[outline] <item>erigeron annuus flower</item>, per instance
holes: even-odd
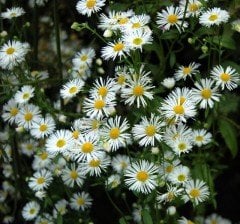
[[[79,193],[75,193],[70,200],[70,207],[75,210],[80,211],[78,210],[84,211],[92,206],[92,201],[93,201],[90,195],[89,194],[89,193],[82,191],[84,192]]]
[[[86,162],[81,163],[81,168],[82,166],[83,173],[88,174],[91,176],[100,176],[103,171],[104,173],[109,165],[110,165],[111,161],[110,157],[104,152],[96,156],[90,158],[89,156],[86,161]]]
[[[75,144],[72,148],[71,151],[72,155],[71,155],[74,160],[80,161],[84,161],[87,159],[89,159],[94,158],[99,156],[103,153],[103,149],[102,151],[101,148],[98,136],[93,134],[83,134],[79,136],[78,140],[76,140]]]
[[[197,205],[202,202],[206,200],[209,196],[209,189],[205,182],[198,179],[196,180],[191,180],[187,182],[184,186],[186,194],[184,195],[183,195],[182,199],[186,202],[190,200],[195,204]]]
[[[160,117],[156,115],[152,114],[151,115],[150,119],[144,116],[139,124],[134,125],[132,132],[135,140],[138,141],[139,145],[142,146],[147,146],[149,145],[154,146],[156,143],[156,141],[161,141],[162,137],[162,132],[163,134],[162,128],[164,125],[161,121]]]
[[[71,80],[67,82],[67,83],[63,85],[62,89],[60,90],[60,94],[63,99],[70,99],[75,96],[81,91],[83,86],[84,86],[84,81],[78,78]]]
[[[45,151],[42,151],[34,155],[34,159],[32,163],[32,168],[35,170],[44,169],[42,168],[47,168],[50,164],[52,161],[52,157],[54,157]]]
[[[16,120],[16,118],[19,112],[19,106],[14,99],[10,99],[7,103],[3,105],[2,116],[3,120],[9,122],[9,124],[13,124]]]
[[[9,40],[9,41],[2,46],[1,45],[0,52],[0,66],[4,69],[12,70],[13,68],[21,63],[25,60],[25,57],[29,50],[29,44],[27,43],[22,43],[19,41],[12,40],[14,41]]]
[[[187,77],[191,77],[193,75],[197,75],[195,74],[199,73],[198,67],[199,69],[200,65],[200,64],[195,62],[191,62],[188,66],[182,66],[184,65],[177,67],[179,68],[175,71],[174,75],[176,80],[179,81],[181,79],[186,80]]]
[[[30,132],[32,136],[38,139],[41,138],[43,138],[51,134],[52,134],[55,129],[56,125],[54,119],[49,115],[48,115],[44,118],[40,118],[34,122],[31,128]]]
[[[70,187],[74,187],[75,182],[80,188],[83,185],[85,177],[83,170],[80,166],[76,166],[75,163],[73,163],[69,165],[71,166],[69,167],[65,167],[62,171],[62,179],[65,185],[69,186]]]
[[[155,87],[151,85],[152,80],[151,79],[148,75],[150,74],[150,72],[146,73],[143,71],[143,65],[140,70],[139,74],[133,74],[126,80],[126,84],[121,90],[122,93],[121,96],[124,100],[125,104],[132,105],[136,103],[137,108],[140,108],[141,106],[145,107],[147,105],[146,98],[150,100],[154,99],[153,98],[153,92],[150,90],[154,88]]]
[[[46,143],[45,148],[46,146],[46,151],[50,154],[55,155],[59,153],[63,153],[63,154],[67,153],[67,150],[73,146],[74,140],[73,140],[71,131],[62,129],[63,130],[58,130],[49,136],[47,140],[46,139]]]
[[[226,88],[231,91],[232,90],[236,88],[237,88],[238,85],[240,80],[240,76],[236,71],[235,69],[230,66],[229,66],[225,69],[220,65],[218,65],[213,68],[211,72],[211,78],[215,80],[217,86],[221,87],[222,91],[223,90]]]
[[[150,16],[145,14],[140,14],[142,15],[135,15],[130,18],[130,21],[128,26],[126,26],[126,29],[130,31],[132,31],[136,29],[141,29],[145,27],[150,21]]]
[[[125,86],[127,78],[128,80],[129,78],[129,72],[127,67],[125,66],[116,66],[115,69],[115,77],[117,86],[121,89],[121,88]]]
[[[85,48],[81,49],[81,51],[76,53],[73,58],[72,61],[74,67],[78,67],[78,68],[82,65],[86,65],[88,69],[92,64],[93,58],[94,58],[96,54],[94,49],[90,47],[89,48]]]
[[[202,9],[202,3],[200,1],[196,0],[181,0],[180,3],[180,8],[184,11],[187,3],[186,14],[187,18],[189,16],[198,16],[200,13]]]
[[[26,103],[34,96],[34,92],[35,88],[31,86],[27,85],[23,86],[20,91],[19,89],[14,96],[15,101],[20,104]]]
[[[127,48],[131,49],[132,50],[140,49],[140,51],[142,51],[143,45],[149,44],[151,43],[153,39],[152,38],[152,32],[149,27],[149,29],[146,30],[144,29],[135,30],[131,32],[129,31],[125,33],[124,34],[122,38],[124,43],[126,44]]]
[[[199,23],[204,26],[209,27],[213,25],[220,25],[222,23],[226,23],[230,17],[229,13],[225,10],[223,10],[220,8],[215,7],[210,9],[209,9],[204,12],[202,12],[201,16],[199,18]]]
[[[67,208],[68,202],[64,199],[60,200],[54,205],[53,215],[55,219],[56,217],[57,219],[58,214],[63,215],[67,213]]]
[[[195,116],[196,114],[196,112],[195,103],[190,100],[185,100],[184,103],[181,103],[181,98],[178,98],[178,99],[172,96],[168,96],[161,104],[160,108],[161,114],[167,118],[176,122],[180,121],[182,122],[186,122],[188,118],[191,118]]]
[[[99,135],[99,132],[101,127],[105,121],[107,119],[102,119],[92,118],[84,117],[80,119],[79,124],[80,132],[81,130],[82,134],[90,134]]]
[[[25,12],[23,8],[21,7],[14,7],[10,8],[7,8],[7,11],[6,12],[2,12],[1,15],[1,16],[3,19],[7,19],[11,20],[11,19],[19,17],[25,14]]]
[[[25,104],[27,105],[23,105],[19,111],[19,112],[16,117],[16,121],[19,126],[23,126],[26,129],[30,130],[34,122],[38,121],[40,117],[40,111],[39,107],[32,104]]]
[[[113,168],[116,172],[120,174],[125,172],[125,171],[130,165],[130,159],[127,155],[123,155],[119,154],[117,155],[112,158],[112,162],[111,164]]]
[[[31,201],[29,202],[23,207],[22,211],[22,215],[25,220],[28,221],[32,220],[37,216],[40,209],[40,205],[36,202],[35,201]]]
[[[115,57],[119,57],[120,61],[122,59],[120,58],[127,56],[129,52],[129,47],[121,40],[120,40],[113,42],[109,42],[107,46],[103,47],[101,51],[102,57],[105,60],[113,59],[114,60],[117,58]]]
[[[189,180],[190,172],[189,168],[186,166],[180,165],[176,167],[175,167],[174,171],[170,174],[168,180],[169,178],[169,181],[173,184],[183,184],[187,182]]]
[[[52,174],[51,172],[45,169],[42,169],[42,170],[35,172],[31,178],[29,180],[29,184],[28,184],[30,188],[34,191],[44,190],[44,189],[48,188],[49,184],[51,183],[53,179]]]
[[[184,12],[181,8],[172,6],[170,6],[165,9],[164,9],[160,12],[157,13],[157,20],[156,22],[158,25],[163,31],[168,30],[173,26],[175,26],[178,30],[180,33],[184,28],[188,27],[188,23],[185,21],[183,21],[184,16]]]
[[[108,117],[110,115],[114,108],[116,104],[115,98],[111,97],[106,97],[104,98],[100,96],[93,96],[89,98],[85,98],[83,105],[84,112],[85,112],[88,117],[93,118],[99,119],[103,117],[104,116]]]
[[[165,202],[164,203],[168,202],[172,202],[175,198],[181,195],[183,191],[183,188],[180,188],[176,186],[168,185],[167,183],[167,192],[162,194],[158,194],[157,198],[156,198],[159,203]]]
[[[101,10],[101,9],[105,4],[105,0],[82,0],[78,1],[78,2],[76,6],[77,11],[81,14],[83,15],[87,15],[89,17],[93,14],[91,13],[95,13]]]
[[[110,190],[115,188],[119,186],[121,182],[121,176],[118,174],[113,174],[112,176],[111,174],[105,182],[105,185],[106,189],[110,189]]]
[[[205,224],[231,224],[231,221],[227,219],[225,219],[219,215],[215,213],[214,213],[210,215],[205,219]]]
[[[212,134],[208,132],[206,132],[208,131],[204,129],[200,129],[198,130],[193,130],[193,144],[198,146],[199,147],[200,147],[209,143],[210,141],[211,143],[212,138]]]
[[[127,131],[129,127],[128,121],[120,116],[117,116],[113,118],[109,118],[105,124],[103,126],[101,130],[101,139],[102,137],[103,141],[108,142],[112,151],[115,151],[121,147],[123,147],[126,145],[127,141],[130,137],[130,135]]]
[[[168,77],[170,78],[165,78],[161,83],[163,86],[169,89],[172,89],[175,85],[176,82],[174,78]]]
[[[196,103],[200,103],[199,107],[205,109],[209,107],[209,108],[213,108],[214,104],[214,101],[219,102],[220,93],[219,95],[218,90],[218,89],[215,85],[214,81],[206,78],[207,79],[202,79],[198,82],[195,83],[196,88],[193,89],[193,95],[196,101]]]
[[[178,138],[171,143],[170,146],[175,153],[175,154],[179,156],[183,153],[187,153],[192,150],[193,144],[193,140],[188,137],[189,138],[184,137],[180,137]]]
[[[195,100],[193,94],[192,89],[190,89],[186,87],[180,88],[178,87],[174,89],[168,96],[168,97],[173,98],[174,98],[179,101],[179,104],[182,105],[185,103],[190,103],[194,104],[195,102]]]
[[[169,176],[175,169],[180,163],[180,160],[178,159],[173,159],[175,160],[171,161],[164,160],[160,166],[159,171],[159,175],[163,177],[161,178],[167,179],[168,181],[169,177]]]
[[[125,177],[125,182],[129,189],[134,191],[139,192],[146,194],[150,193],[150,192],[156,188],[157,184],[156,180],[157,176],[158,167],[156,166],[152,163],[145,160],[140,160],[142,161],[135,162],[130,165],[126,170],[124,175]]]
[[[38,145],[38,142],[31,138],[29,140],[25,140],[25,141],[20,143],[20,147],[21,151],[23,154],[28,156],[28,157],[32,156]]]

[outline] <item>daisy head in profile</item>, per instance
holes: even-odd
[[[124,173],[125,178],[125,182],[129,189],[134,191],[139,192],[146,194],[150,193],[150,192],[156,188],[157,184],[156,180],[157,176],[158,167],[156,166],[152,163],[145,160],[142,160],[131,164],[126,170],[125,175]]]
[[[221,10],[223,9],[215,7],[207,10],[203,12],[202,13],[199,18],[199,21],[201,25],[208,27],[210,27],[214,25],[220,25],[221,23],[225,23],[229,20],[230,16],[228,12],[225,10]]]
[[[4,19],[8,19],[10,20],[21,16],[25,14],[25,12],[23,8],[21,7],[11,7],[13,8],[8,8],[6,12],[2,12],[1,15],[2,18]]]
[[[101,10],[101,8],[105,5],[105,1],[107,0],[81,0],[77,2],[76,8],[77,10],[80,14],[85,15],[89,17],[94,13],[95,13]]]

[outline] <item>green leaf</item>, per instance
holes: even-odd
[[[126,222],[124,217],[123,217],[119,219],[119,224],[127,224],[127,222]]]
[[[175,64],[176,62],[176,56],[174,52],[171,52],[170,55],[170,66],[172,69]]]
[[[174,30],[170,31],[167,31],[163,33],[162,32],[161,39],[177,39],[179,35],[178,31]]]
[[[234,158],[237,154],[238,150],[237,136],[236,132],[237,133],[233,125],[229,121],[222,119],[219,122],[219,127],[221,134],[224,139],[224,140],[232,155]]]
[[[213,39],[213,43],[218,44],[219,46],[219,44],[223,47],[227,48],[228,49],[235,50],[236,48],[236,44],[234,40],[231,36],[225,35],[224,34],[219,42],[219,37],[215,36]]]
[[[150,215],[148,210],[142,210],[141,214],[143,219],[143,223],[146,224],[153,224],[153,222],[151,216],[152,215]]]

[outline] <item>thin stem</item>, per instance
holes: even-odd
[[[37,61],[38,61],[38,12],[36,4],[36,0],[34,3],[33,23],[34,33],[33,48],[34,46],[34,60]]]

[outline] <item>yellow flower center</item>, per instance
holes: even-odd
[[[76,180],[78,177],[78,172],[77,174],[76,170],[72,170],[70,173],[70,177],[74,180]]]
[[[189,220],[187,220],[187,224],[193,224],[195,223]]]
[[[134,87],[133,90],[133,95],[138,96],[142,96],[144,93],[144,88],[140,85],[138,85]]]
[[[184,114],[185,110],[184,112],[184,107],[181,105],[177,105],[173,107],[173,111],[177,114],[181,114],[180,115]]]
[[[115,52],[116,52],[120,51],[124,49],[124,44],[122,43],[118,43],[116,44],[115,44],[113,48]]]
[[[41,124],[43,125],[40,125],[39,129],[42,133],[43,132],[47,130],[47,125],[46,124]]]
[[[126,16],[125,18],[121,18],[118,20],[118,24],[122,25],[126,24],[129,20]]]
[[[16,17],[18,15],[14,12],[13,11],[10,15],[12,16],[10,17]]]
[[[26,149],[30,151],[33,150],[33,145],[31,144],[27,144],[26,147]]]
[[[108,91],[108,89],[104,86],[100,87],[98,90],[98,94],[103,97],[105,97],[107,95]]]
[[[174,193],[172,192],[168,192],[167,196],[167,200],[170,201],[172,201],[175,197]]]
[[[37,184],[43,184],[45,182],[45,178],[43,177],[39,177],[37,180]]]
[[[15,49],[11,47],[7,49],[6,52],[8,55],[12,55],[15,51]]]
[[[94,104],[94,108],[99,109],[97,110],[101,110],[105,105],[105,104],[104,100],[98,99],[100,100],[96,100]]]
[[[227,73],[222,73],[220,76],[221,80],[225,82],[228,82],[231,78],[231,76]]]
[[[181,151],[184,151],[187,147],[185,143],[181,143],[178,145],[178,149]]]
[[[196,136],[195,140],[201,142],[204,140],[203,136]]]
[[[118,80],[117,79],[118,84],[123,85],[125,81],[125,79],[126,79],[124,75],[119,75]]]
[[[30,96],[30,94],[28,93],[24,93],[23,95],[23,99],[28,99]]]
[[[18,108],[12,108],[10,111],[10,115],[12,116],[16,116],[17,115],[19,111]]]
[[[150,136],[154,136],[156,132],[156,127],[154,125],[150,125],[146,127],[145,130],[146,135],[152,137]]]
[[[75,94],[77,92],[78,88],[75,86],[74,86],[70,88],[69,91],[70,94]]]
[[[86,6],[88,9],[92,9],[96,4],[96,0],[87,0],[86,5]]]
[[[94,130],[98,129],[100,124],[98,120],[93,120],[92,123],[92,129]]]
[[[218,15],[217,14],[213,14],[209,16],[209,20],[213,22],[214,21],[218,19]]]
[[[128,165],[127,164],[126,162],[122,161],[121,164],[122,169],[126,169]]]
[[[184,75],[189,75],[190,74],[192,70],[191,67],[184,67],[183,70],[182,70]]]
[[[83,153],[91,153],[93,151],[94,147],[92,143],[90,142],[85,142],[82,146],[81,148]]]
[[[33,208],[31,208],[29,211],[30,214],[33,214],[37,211]]]
[[[173,171],[174,167],[173,165],[168,165],[165,169],[165,170],[167,173],[171,173]]]
[[[42,160],[46,160],[48,157],[48,153],[46,152],[44,152],[39,155],[41,159]]]
[[[178,181],[182,182],[186,180],[186,176],[182,174],[180,174],[177,179],[178,179]]]
[[[84,205],[85,204],[85,200],[82,198],[78,198],[77,200],[77,204],[80,206]]]
[[[140,37],[136,38],[133,40],[133,44],[137,45],[141,45],[143,41],[142,38],[138,38]]]
[[[214,219],[210,221],[212,222],[209,224],[218,224],[216,220]]]
[[[72,132],[72,135],[74,139],[78,139],[79,135],[79,131],[76,130]]]
[[[199,8],[198,4],[194,3],[190,4],[189,5],[189,11],[192,12],[196,12]]]
[[[96,159],[92,159],[89,163],[89,166],[95,168],[95,167],[99,167],[100,163],[100,160]]]
[[[33,117],[33,114],[30,112],[29,112],[25,114],[24,117],[25,121],[31,121]]]
[[[119,137],[120,133],[120,132],[119,128],[115,127],[116,128],[112,128],[109,133],[110,138],[113,139],[117,139]]]
[[[196,188],[193,188],[189,193],[192,198],[196,198],[200,196],[200,190]]]
[[[83,55],[80,57],[81,61],[85,61],[89,58],[88,57],[87,55]]]
[[[57,147],[60,148],[64,147],[66,145],[66,141],[63,139],[59,139],[56,144]]]
[[[136,29],[141,27],[141,24],[138,22],[132,24],[132,28],[136,28]]]
[[[212,94],[212,93],[211,89],[206,88],[201,91],[201,95],[204,99],[208,99],[211,98]]]
[[[174,24],[178,22],[178,16],[174,14],[170,15],[169,15],[167,19],[167,20],[170,24]]]
[[[144,182],[149,178],[149,174],[145,171],[139,171],[136,176],[137,180],[143,182]]]

